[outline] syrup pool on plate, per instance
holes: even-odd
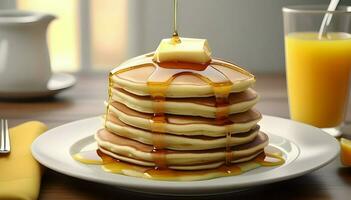
[[[238,164],[231,164],[229,165],[225,164],[219,167],[214,169],[202,170],[190,171],[174,170],[167,168],[162,168],[146,167],[132,164],[121,161],[113,158],[103,153],[99,150],[94,150],[82,151],[78,153],[73,155],[74,159],[82,163],[93,165],[100,165],[102,170],[111,173],[124,174],[133,175],[137,177],[141,177],[149,179],[160,180],[187,180],[187,177],[195,177],[193,176],[203,177],[207,175],[219,173],[223,176],[230,176],[239,175],[245,172],[245,168],[240,167],[243,166],[252,166],[252,168],[263,167],[269,167],[282,165],[285,162],[283,154],[279,149],[272,146],[268,146],[263,153],[260,154],[253,160]]]

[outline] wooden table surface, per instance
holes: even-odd
[[[106,97],[106,91],[107,85],[106,76],[98,75],[78,75],[78,84],[73,88],[60,94],[56,98],[37,101],[18,102],[8,101],[0,101],[0,118],[8,118],[11,126],[30,120],[38,120],[44,122],[51,128],[76,120],[99,115],[104,112],[103,102]],[[351,168],[345,168],[341,167],[338,158],[328,165],[316,171],[298,178],[294,179],[266,185],[235,193],[197,198],[192,197],[188,199],[260,199],[264,198],[283,199],[351,199]],[[51,170],[47,169],[42,179],[42,185],[39,199],[44,200],[99,199],[165,199],[165,196],[155,196],[126,191],[109,186],[85,181],[70,177]],[[286,118],[289,116],[285,80],[284,75],[261,75],[257,76],[257,82],[255,89],[261,94],[261,99],[256,108],[264,114],[273,115]],[[186,197],[166,197],[169,199],[187,199]],[[347,113],[351,113],[350,109]]]

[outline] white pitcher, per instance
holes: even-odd
[[[48,24],[57,17],[47,14],[15,10],[4,10],[0,12],[0,92],[29,92],[42,91],[47,89],[47,84],[51,76],[51,68],[46,36]]]

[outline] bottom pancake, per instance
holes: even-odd
[[[171,165],[167,166],[167,168],[175,170],[181,170],[190,171],[197,170],[214,169],[219,167],[225,164],[225,161],[221,161],[217,162],[194,165]],[[155,166],[156,168],[155,163],[147,162],[127,157],[122,156],[112,152],[103,148],[99,147],[99,150],[105,154],[114,158],[121,161],[141,166],[154,168]],[[235,161],[231,162],[234,164],[235,163],[240,163],[251,160],[258,156],[259,154],[263,153],[263,149],[247,157],[240,158]]]
[[[94,136],[97,142],[101,151],[113,157],[124,161],[143,166],[154,167],[159,161],[157,160],[159,156],[155,156],[153,150],[153,146],[144,144],[130,139],[119,136],[102,129]],[[225,148],[217,148],[219,149],[203,150],[190,150],[186,151],[162,150],[162,158],[169,168],[174,169],[190,170],[215,168],[224,163],[226,158],[226,153]],[[251,159],[261,152],[268,144],[268,136],[262,132],[259,132],[256,138],[252,141],[248,143],[232,147],[231,152],[230,151],[232,163],[236,163],[246,161]]]

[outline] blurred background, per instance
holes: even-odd
[[[172,32],[172,1],[168,0],[40,0],[0,0],[0,9],[18,9],[52,13],[59,17],[50,25],[48,36],[52,67],[53,71],[96,73],[101,72],[106,72],[126,59],[141,54],[155,50],[161,38],[170,37]],[[282,6],[298,4],[328,4],[330,0],[198,0],[179,0],[179,31],[181,36],[186,37],[207,38],[214,55],[236,63],[255,73],[284,73],[283,25],[281,10]]]

